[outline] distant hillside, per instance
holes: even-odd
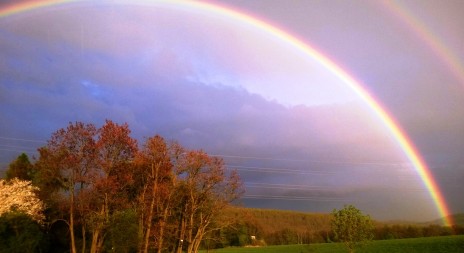
[[[238,224],[236,231],[242,234],[246,234],[246,238],[254,237],[258,240],[264,240],[266,244],[273,245],[282,244],[312,243],[325,241],[330,231],[330,214],[310,213],[306,213],[291,211],[234,207],[227,211],[229,217],[234,217]],[[239,245],[253,243],[246,240],[240,240]],[[238,234],[237,236],[241,238]]]
[[[248,208],[233,208],[230,212],[236,212],[237,215],[243,215],[243,219],[253,221],[265,231],[270,232],[274,232],[289,229],[304,232],[310,230],[330,230],[330,214],[320,213],[305,213],[301,212],[280,210]]]
[[[279,245],[319,243],[336,241],[336,239],[331,231],[331,214],[327,213],[307,213],[291,211],[249,208],[237,207],[232,207],[224,210],[223,214],[225,219],[230,222],[232,226],[221,231],[219,236],[221,239],[215,239],[216,245],[208,245],[216,248],[252,245],[256,246],[263,245]],[[450,235],[455,232],[460,234],[464,234],[464,229],[454,231],[449,228],[440,226],[444,220],[438,220],[432,222],[424,223],[404,221],[392,221],[386,222],[374,221],[375,224],[374,239],[379,240],[439,236]],[[453,215],[458,225],[464,223],[464,214]]]
[[[464,226],[464,213],[459,213],[461,214],[454,214],[446,217],[450,217],[451,219],[454,223],[454,225],[457,225]],[[445,218],[440,218],[442,219],[438,219],[427,223],[429,224],[444,225],[445,223]]]

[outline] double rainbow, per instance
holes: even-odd
[[[423,182],[435,204],[437,209],[441,216],[445,218],[445,225],[450,226],[452,222],[449,209],[441,192],[430,171],[414,146],[405,133],[379,102],[363,88],[364,85],[328,58],[316,50],[310,45],[300,40],[288,33],[268,23],[239,11],[226,7],[208,3],[192,1],[180,1],[170,0],[168,1],[145,1],[151,3],[172,6],[194,10],[200,12],[211,13],[223,16],[229,18],[235,22],[241,23],[258,30],[266,32],[293,47],[304,55],[317,61],[330,71],[353,90],[357,95],[366,102],[369,107],[381,121],[391,132],[410,161]],[[52,1],[34,1],[15,4],[0,10],[0,18],[36,9],[59,5],[77,1],[67,0],[54,0]]]

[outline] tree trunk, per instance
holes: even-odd
[[[189,215],[189,220],[187,230],[187,243],[188,241],[187,253],[192,253],[193,247],[193,239],[194,221],[194,212],[191,212]]]
[[[100,230],[101,229],[97,228],[93,230],[92,240],[90,252],[93,253],[97,253],[98,243],[98,242],[100,235]]]
[[[145,205],[145,197],[147,189],[147,185],[145,184],[143,188],[142,194],[139,201],[140,201],[141,209],[138,213],[140,213],[139,219],[138,238],[139,239],[138,244],[138,251],[139,253],[143,253],[144,247],[144,237],[145,215],[144,211]]]
[[[82,240],[83,240],[81,249],[81,253],[85,253],[86,247],[86,229],[84,225],[82,225]]]
[[[198,252],[199,247],[204,236],[210,223],[211,216],[207,215],[203,216],[203,214],[200,214],[200,223],[198,227],[198,229],[192,242],[193,246],[192,252],[194,253]]]
[[[147,229],[145,233],[145,240],[143,253],[148,253],[149,240],[150,236],[153,218],[154,212],[154,208],[156,200],[156,196],[158,179],[158,173],[160,165],[156,165],[156,167],[152,162],[152,174],[154,182],[153,185],[152,194],[152,198],[151,202],[150,207],[147,224]]]
[[[178,244],[177,244],[175,253],[182,253],[183,244],[186,230],[186,222],[184,217],[184,213],[181,214],[181,215],[179,227],[179,233]]]
[[[161,253],[163,248],[164,238],[164,233],[166,225],[167,220],[168,212],[169,205],[166,205],[164,209],[163,215],[159,227],[159,238],[157,248],[157,253]]]
[[[71,241],[71,253],[77,253],[75,244],[74,225],[74,189],[71,189],[70,200],[70,217],[69,226]]]
[[[195,237],[192,243],[193,245],[193,251],[191,252],[195,253],[198,252],[199,247],[203,237],[205,233],[205,227],[200,227],[202,228],[199,228]]]
[[[100,252],[103,245],[104,239],[103,235],[103,231],[102,227],[98,227],[100,228],[96,228],[93,232],[91,248],[90,253],[96,253]]]
[[[94,223],[95,227],[92,232],[92,241],[91,246],[90,253],[98,253],[100,250],[103,244],[103,233],[104,221],[100,220],[95,221],[99,224],[95,224]],[[100,212],[99,216],[101,216],[99,218],[105,217],[105,210],[106,206],[104,203]]]
[[[146,229],[144,234],[144,238],[143,253],[147,253],[148,252],[149,240],[151,231],[152,223],[153,212],[154,208],[155,200],[155,196],[153,196],[150,204],[150,208],[149,213],[147,218],[148,220],[146,223],[147,228]]]
[[[97,243],[97,247],[96,249],[97,251],[96,250],[97,253],[100,252],[103,246],[104,240],[104,236],[105,235],[101,234],[100,238]]]

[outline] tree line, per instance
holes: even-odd
[[[233,246],[260,245],[275,245],[306,244],[338,242],[339,240],[334,233],[332,223],[334,216],[328,213],[307,213],[291,211],[234,207],[226,211],[228,217],[237,217],[233,226],[217,231],[215,238],[222,238],[219,240],[217,239],[205,241],[205,247],[218,248]],[[383,240],[425,237],[442,236],[458,234],[464,234],[464,228],[463,224],[457,224],[451,227],[434,224],[391,224],[378,221],[374,221],[373,236],[372,240]],[[253,241],[250,236],[256,236]]]
[[[240,180],[236,171],[227,171],[221,158],[211,156],[201,150],[188,150],[175,141],[168,142],[158,135],[147,138],[140,148],[137,141],[130,136],[131,132],[127,124],[119,124],[107,120],[101,128],[80,122],[71,123],[65,128],[60,129],[53,133],[45,146],[39,148],[37,160],[32,164],[24,153],[11,163],[2,184],[2,192],[10,192],[4,196],[28,195],[32,198],[22,198],[23,203],[30,201],[34,197],[28,193],[32,191],[43,204],[43,209],[38,211],[44,216],[38,220],[22,213],[21,204],[12,204],[1,214],[0,229],[2,235],[11,234],[0,239],[2,248],[10,252],[89,252],[93,253],[104,252],[176,252],[197,252],[204,237],[214,231],[228,226],[231,221],[226,219],[220,219],[221,211],[238,198],[243,192]],[[33,183],[27,185],[34,188],[19,187],[15,192],[6,188],[25,181]],[[22,251],[21,239],[34,243],[26,251]],[[31,234],[35,222],[42,233]],[[14,234],[28,237],[22,239]]]

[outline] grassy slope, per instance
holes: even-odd
[[[330,229],[330,214],[316,213],[305,213],[301,212],[280,210],[264,209],[246,208],[236,207],[228,210],[235,215],[251,218],[254,220],[267,231],[278,231],[287,228],[297,230],[307,230],[308,228],[326,229]]]
[[[464,235],[452,236],[423,238],[405,239],[393,240],[375,241],[371,243],[363,248],[357,250],[356,253],[440,253],[460,253],[464,252]],[[209,252],[222,253],[302,253],[344,253],[348,252],[342,244],[335,243],[331,244],[294,245],[277,246],[273,246],[257,248],[231,248],[214,250],[210,250]],[[204,253],[208,251],[200,251]]]

